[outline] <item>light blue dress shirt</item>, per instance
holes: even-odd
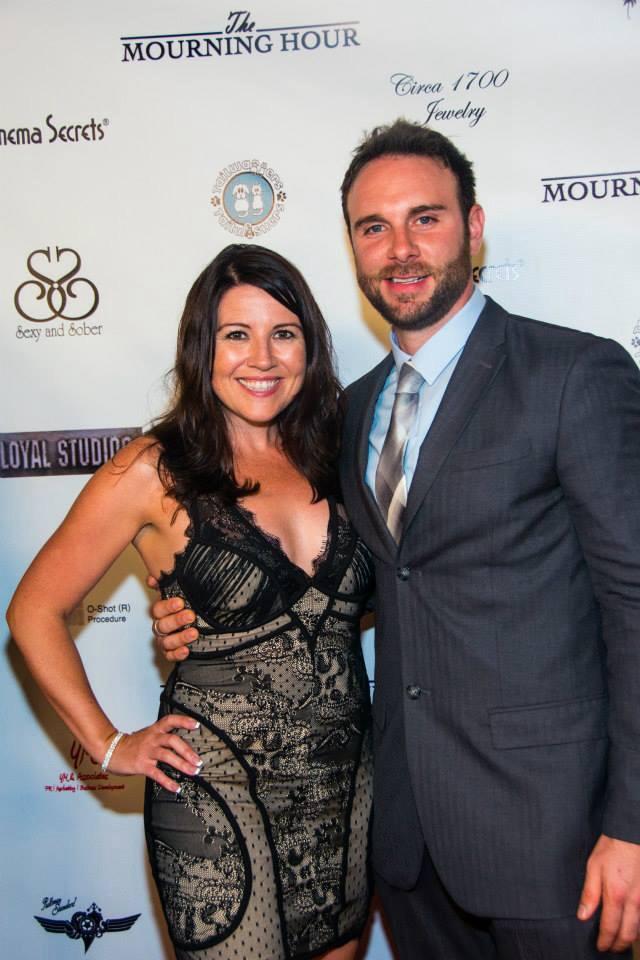
[[[485,304],[485,296],[474,286],[474,292],[465,305],[412,356],[404,352],[399,346],[393,331],[391,337],[391,346],[394,364],[378,397],[370,430],[368,459],[365,480],[375,496],[375,476],[381,452],[389,426],[399,372],[405,362],[411,363],[422,375],[425,381],[420,390],[418,411],[405,448],[403,466],[408,490],[412,482],[421,446],[435,417],[448,384],[469,336]]]

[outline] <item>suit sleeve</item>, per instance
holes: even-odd
[[[609,701],[609,749],[603,834],[640,844],[640,375],[636,365],[624,349],[611,340],[592,340],[576,359],[567,376],[561,403],[557,449],[558,476],[590,571],[594,592],[600,607],[606,662],[606,679]]]

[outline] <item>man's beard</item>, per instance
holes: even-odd
[[[463,293],[469,281],[472,267],[470,250],[469,237],[465,235],[461,249],[457,257],[438,269],[431,267],[423,261],[415,262],[404,268],[388,268],[373,277],[367,277],[358,270],[357,277],[360,288],[373,307],[392,325],[403,331],[411,331],[420,330],[436,324],[445,317]],[[380,291],[379,282],[392,277],[424,276],[431,275],[435,281],[433,292],[427,302],[418,302],[412,309],[400,310],[386,301]],[[409,294],[404,302],[410,302],[413,295]],[[397,298],[402,304],[402,293]]]

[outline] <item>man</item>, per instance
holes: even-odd
[[[401,121],[373,131],[357,150],[343,182],[343,205],[361,290],[392,326],[392,354],[349,389],[341,468],[345,504],[356,527],[375,557],[377,581],[373,863],[400,957],[434,960],[574,960],[625,951],[638,934],[640,901],[640,624],[640,447],[634,434],[640,424],[640,375],[625,351],[612,341],[511,315],[472,286],[471,259],[482,243],[484,213],[476,202],[472,166],[450,141],[434,130]],[[189,619],[185,611],[158,624],[165,635]],[[163,643],[177,658],[187,654],[182,640],[171,637]],[[153,613],[162,618],[169,605],[158,602]]]

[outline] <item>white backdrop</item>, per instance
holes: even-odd
[[[331,326],[343,381],[347,384],[377,361],[386,350],[386,328],[357,293],[337,191],[351,152],[365,130],[401,115],[440,128],[475,161],[480,197],[488,217],[487,238],[475,272],[482,289],[513,311],[614,337],[640,359],[640,308],[637,291],[637,218],[640,190],[637,84],[640,7],[632,0],[543,0],[534,2],[410,0],[394,5],[362,0],[271,0],[241,11],[217,0],[155,0],[134,4],[119,0],[3,0],[0,4],[0,195],[4,228],[0,240],[0,334],[4,373],[0,382],[1,598],[5,605],[30,558],[65,514],[91,463],[163,407],[163,373],[171,366],[178,318],[189,284],[217,251],[255,221],[254,238],[288,256],[305,272]],[[6,956],[79,958],[82,942],[49,932],[32,918],[66,921],[95,904],[105,920],[141,914],[129,930],[88,941],[93,959],[170,957],[145,861],[141,817],[142,783],[100,774],[36,692],[6,636],[1,688],[5,716],[0,795],[6,865],[2,873],[2,941]],[[142,568],[131,550],[119,562],[74,615],[74,632],[97,694],[122,729],[137,728],[154,717],[164,668],[153,657]],[[235,206],[224,185],[244,171],[244,183],[259,183],[276,204],[269,220]],[[390,953],[376,920],[366,960],[386,960]]]

